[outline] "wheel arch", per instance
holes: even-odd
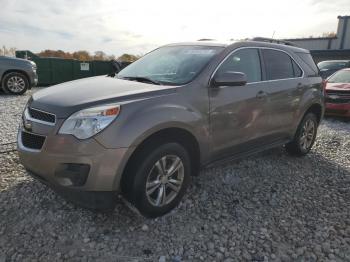
[[[291,140],[295,137],[296,133],[301,122],[307,114],[311,112],[315,114],[319,124],[322,119],[324,112],[324,106],[322,106],[320,102],[316,101],[314,101],[314,102],[305,107],[301,108],[291,130],[290,137]]]
[[[199,143],[195,136],[189,131],[185,129],[177,127],[169,127],[157,131],[151,134],[144,139],[137,145],[135,149],[131,154],[126,163],[121,175],[120,182],[120,187],[122,190],[126,188],[128,183],[128,178],[130,173],[134,167],[134,163],[137,162],[140,157],[142,157],[147,148],[154,147],[163,143],[170,142],[176,142],[180,144],[188,151],[191,161],[192,175],[196,175],[199,173],[200,165],[200,157],[201,155]]]
[[[301,119],[302,120],[305,116],[306,114],[310,113],[314,113],[316,116],[319,124],[322,119],[323,115],[323,107],[318,103],[313,103],[313,104],[309,106],[303,115]]]
[[[23,74],[26,78],[28,82],[28,83],[30,87],[30,78],[28,74],[28,73],[23,70],[17,69],[10,69],[8,70],[7,70],[2,74],[1,79],[1,84],[3,84],[3,81],[7,74],[8,75],[10,73],[19,73]]]

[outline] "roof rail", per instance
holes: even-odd
[[[203,39],[199,39],[196,41],[215,41],[215,39],[205,38],[201,38]]]
[[[265,42],[281,44],[292,46],[297,46],[297,45],[289,41],[287,41],[276,39],[261,37],[255,37],[249,40],[254,41]]]

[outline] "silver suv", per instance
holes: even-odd
[[[25,93],[29,89],[34,86],[36,86],[38,82],[38,78],[36,70],[37,69],[36,64],[32,61],[27,60],[23,59],[10,57],[0,56],[0,87],[4,92],[16,95],[20,95]]]
[[[293,155],[302,156],[309,152],[315,140],[317,129],[324,112],[323,90],[318,70],[307,50],[286,45],[255,41],[243,41],[227,45],[201,42],[166,45],[151,52],[124,69],[115,77],[100,76],[60,84],[35,93],[27,103],[23,116],[23,123],[18,132],[18,148],[21,161],[29,173],[77,203],[87,207],[100,209],[113,208],[116,194],[120,193],[145,216],[156,217],[165,214],[178,204],[189,184],[191,176],[197,175],[201,167],[249,155],[273,147],[285,145],[286,150]]]

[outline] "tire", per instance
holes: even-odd
[[[286,151],[290,154],[296,156],[303,156],[307,154],[311,149],[315,141],[317,133],[318,121],[316,115],[313,113],[307,113],[302,120],[299,125],[294,138],[291,142],[285,145]]]
[[[0,93],[2,93],[6,94],[6,93],[2,85],[1,84],[1,80],[0,82]]]
[[[157,147],[153,146],[152,148],[147,147],[141,152],[137,156],[131,164],[132,167],[126,175],[127,176],[122,186],[123,194],[128,201],[135,206],[142,215],[148,217],[152,218],[161,216],[167,213],[177,206],[181,200],[188,186],[190,180],[191,164],[189,154],[182,145],[171,142],[162,144]],[[171,172],[173,167],[177,167],[174,172]]]
[[[0,84],[0,91],[4,93],[5,94],[9,94],[9,93],[6,89],[3,83],[5,82],[3,80]]]
[[[21,95],[25,93],[28,89],[29,87],[29,82],[27,78],[24,74],[16,72],[11,72],[13,73],[9,73],[4,76],[3,85],[3,89],[6,93],[16,95]]]

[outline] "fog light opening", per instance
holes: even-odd
[[[55,171],[55,176],[57,180],[57,182],[63,186],[82,186],[86,183],[87,179],[90,169],[90,165],[86,164],[67,163],[63,163],[58,166]]]

